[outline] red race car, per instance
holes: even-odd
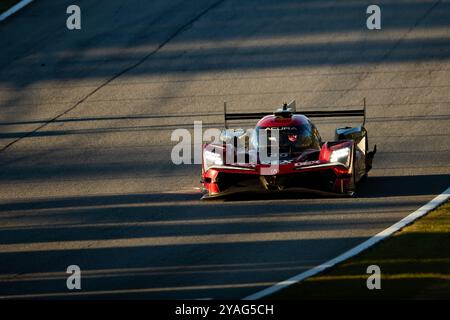
[[[376,152],[376,146],[369,153],[367,132],[364,127],[365,119],[365,99],[364,109],[358,110],[326,111],[306,111],[298,114],[295,109],[295,101],[285,104],[271,115],[260,113],[245,113],[227,114],[225,103],[224,108],[225,127],[220,136],[220,143],[208,144],[203,145],[202,160],[202,173],[203,199],[217,197],[239,192],[278,192],[288,190],[329,192],[346,195],[353,195],[358,182],[366,177],[372,166],[372,161]],[[308,118],[319,117],[355,117],[361,115],[364,119],[362,126],[337,128],[335,132],[335,141],[323,142],[316,127]],[[227,129],[227,122],[233,120],[248,120],[251,119],[260,119],[253,130]]]

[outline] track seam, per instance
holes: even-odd
[[[75,109],[93,95],[113,81],[130,71],[134,69],[139,66],[161,50],[165,46],[176,37],[186,30],[190,26],[210,11],[214,9],[224,2],[226,0],[218,0],[198,14],[196,16],[180,27],[173,33],[155,49],[142,58],[132,65],[124,69],[115,75],[108,79],[102,84],[89,93],[83,98],[73,105],[73,106],[49,120],[40,126],[9,143],[0,149],[0,153],[4,151],[21,140],[30,136],[67,114]]]
[[[440,4],[442,0],[437,0],[412,26],[401,36],[400,36],[398,40],[391,48],[387,50],[375,64],[372,70],[361,74],[361,78],[352,86],[346,90],[340,95],[339,99],[343,97],[352,91],[356,90],[361,82],[368,78],[371,74],[375,72],[382,62],[388,58],[398,47],[411,32],[434,10],[436,6]]]

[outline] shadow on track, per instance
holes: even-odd
[[[190,202],[200,200],[201,196],[201,192],[183,193],[175,193],[137,194],[109,195],[104,195],[80,197],[72,197],[26,201],[8,202],[0,203],[0,212],[6,211],[25,210],[50,209],[77,207],[103,206],[165,202],[173,203]],[[446,175],[393,176],[370,177],[366,180],[360,183],[355,198],[373,198],[414,196],[439,194],[449,187],[450,183],[450,174]],[[307,192],[278,192],[274,193],[246,193],[236,194],[206,201],[203,203],[240,202],[259,200],[263,201],[272,200],[330,199],[349,198],[338,195]]]
[[[418,176],[391,176],[371,177],[359,183],[355,198],[373,198],[392,197],[415,196],[439,194],[450,186],[450,175],[420,175]],[[220,198],[221,200],[228,201],[269,200],[296,199],[315,199],[338,198],[352,198],[345,196],[331,193],[311,192],[287,192],[262,193],[258,194],[250,193],[231,195],[225,198]]]

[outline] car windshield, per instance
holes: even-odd
[[[270,148],[270,146],[274,147],[278,146],[280,152],[289,152],[289,153],[302,151],[306,149],[316,149],[320,148],[320,142],[314,133],[312,127],[308,125],[298,127],[269,127],[265,128],[261,127],[256,127],[256,133],[254,136],[253,143],[256,147],[260,141],[259,148]]]

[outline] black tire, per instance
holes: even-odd
[[[356,179],[355,161],[355,148],[353,148],[352,161],[351,165],[352,167],[352,172],[351,183],[344,189],[344,193],[350,196],[354,196],[354,195],[356,191]]]

